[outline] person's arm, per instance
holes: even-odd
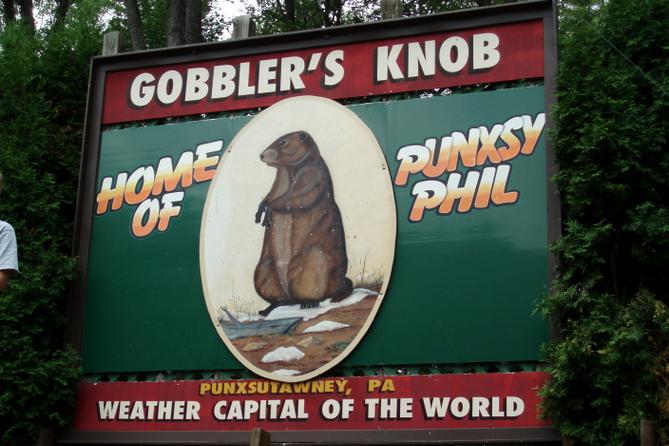
[[[13,228],[7,224],[0,231],[0,291],[4,290],[8,284],[10,279],[18,270],[17,246],[15,234]]]
[[[8,284],[9,283],[9,279],[15,274],[15,271],[11,270],[1,270],[0,273],[0,291],[4,290]]]

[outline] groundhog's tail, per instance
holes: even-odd
[[[337,294],[330,300],[333,302],[338,302],[346,298],[351,295],[353,288],[352,282],[348,277],[344,277]]]

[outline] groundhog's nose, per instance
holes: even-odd
[[[276,158],[277,154],[275,150],[265,150],[260,154],[260,158],[263,162],[268,163],[273,162]]]

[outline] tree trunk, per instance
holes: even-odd
[[[146,49],[145,41],[143,31],[143,27],[140,16],[137,0],[124,0],[125,11],[126,11],[127,24],[131,40],[132,51],[136,51]]]
[[[327,27],[339,25],[341,20],[342,0],[325,0],[323,3],[323,24]]]
[[[58,27],[63,25],[65,18],[70,6],[70,0],[58,0],[56,9],[55,14],[55,26]]]
[[[476,3],[478,7],[490,6],[493,5],[493,0],[476,0]],[[517,1],[515,0],[501,0],[501,3],[506,4],[510,3],[514,3]]]
[[[16,9],[13,0],[2,0],[3,8],[3,16],[5,24],[11,23],[16,20]]]
[[[184,33],[185,11],[185,0],[168,0],[168,16],[167,31],[166,46],[169,47],[184,45]]]
[[[21,22],[27,26],[28,28],[34,32],[35,28],[35,24],[33,14],[33,4],[32,0],[19,0],[19,7],[21,19]]]
[[[193,44],[202,42],[202,0],[185,0],[185,31],[184,36],[186,44]]]
[[[296,30],[295,0],[285,0],[284,4],[285,6],[284,11],[284,17],[290,31]]]
[[[342,15],[343,5],[341,0],[334,0],[330,2],[331,6],[331,10],[332,24],[333,26],[337,26],[341,25],[341,19]]]

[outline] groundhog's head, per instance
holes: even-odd
[[[316,145],[311,136],[306,131],[298,131],[283,135],[272,143],[270,146],[261,153],[260,157],[263,162],[271,166],[297,166],[310,160],[320,156]]]

